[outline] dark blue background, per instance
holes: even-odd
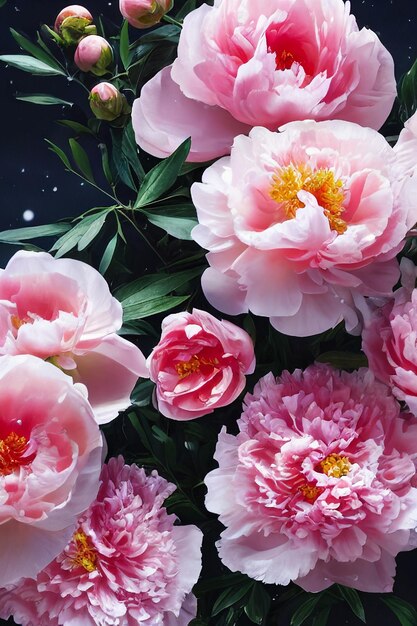
[[[92,207],[103,204],[103,197],[66,172],[57,157],[48,150],[43,137],[63,146],[70,135],[54,120],[75,117],[80,114],[79,107],[89,110],[84,91],[63,78],[35,77],[1,65],[0,70],[1,133],[0,188],[1,207],[0,218],[0,229],[52,222],[64,216],[74,216]],[[394,56],[397,78],[409,68],[417,55],[417,6],[409,0],[352,0],[352,12],[356,15],[359,26],[368,26],[378,33],[382,41]],[[66,4],[60,0],[8,0],[7,5],[0,10],[0,54],[18,53],[19,49],[8,31],[10,26],[32,37],[43,22],[52,26],[56,15]],[[400,565],[395,589],[398,594],[416,606],[415,581],[416,558],[415,553],[400,554],[398,561]],[[13,95],[17,92],[37,92],[50,93],[78,103],[73,111],[59,107],[43,107],[16,101]],[[117,1],[86,0],[85,4],[96,17],[103,12],[107,19],[119,24],[121,20]],[[397,622],[391,613],[376,601],[368,613],[368,626],[393,626]],[[355,619],[344,615],[339,624],[360,624]],[[28,210],[35,214],[32,222],[24,222],[23,213]],[[3,245],[0,255],[1,263],[8,252]]]

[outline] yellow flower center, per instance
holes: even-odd
[[[343,184],[340,178],[336,180],[333,172],[328,169],[318,169],[314,170],[308,166],[304,165],[295,166],[290,165],[279,169],[274,173],[269,194],[274,201],[281,204],[288,220],[294,218],[298,209],[304,206],[297,196],[299,191],[303,190],[313,194],[319,205],[324,209],[324,213],[330,223],[330,228],[340,234],[345,233],[348,224],[341,218],[344,210],[343,205],[344,197]]]
[[[23,436],[19,436],[13,430],[6,438],[0,440],[0,475],[3,476],[10,475],[21,466],[25,466],[31,463],[35,456],[34,454],[25,457],[23,456],[27,450],[28,446],[27,439]]]
[[[75,566],[83,567],[87,572],[91,572],[96,569],[97,553],[95,549],[91,544],[90,540],[84,532],[80,528],[73,534],[73,540],[76,550],[76,554],[72,559]]]
[[[322,492],[324,490],[323,489],[312,484],[306,483],[299,487],[299,490],[302,494],[305,499],[309,501],[314,502]]]
[[[295,58],[293,54],[284,49],[281,53],[276,53],[276,69],[281,70],[290,69],[292,65],[295,61]]]
[[[180,379],[185,378],[192,374],[200,371],[201,365],[208,365],[213,367],[217,366],[219,362],[217,358],[209,359],[200,358],[196,355],[193,355],[190,360],[186,361],[181,361],[175,364],[175,368],[178,375]]]
[[[347,475],[350,471],[351,465],[347,457],[336,454],[331,454],[322,461],[320,463],[323,472],[327,475],[336,478],[340,478]]]
[[[16,315],[11,315],[11,322],[13,327],[17,330],[19,330],[21,326],[28,323],[29,321],[29,319],[22,319],[20,318]]]

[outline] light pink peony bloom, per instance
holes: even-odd
[[[157,157],[168,156],[186,137],[193,137],[189,161],[204,161],[228,154],[235,136],[248,133],[252,126],[262,126],[275,131],[280,126],[291,121],[307,119],[344,119],[377,129],[384,123],[391,109],[396,93],[393,59],[373,31],[366,29],[359,30],[354,17],[349,14],[350,3],[336,0],[215,0],[213,7],[204,4],[185,18],[179,41],[178,56],[172,67],[165,68],[144,86],[139,99],[134,102],[132,118],[138,145]]]
[[[99,423],[108,422],[130,405],[130,395],[139,376],[148,377],[145,358],[138,348],[115,334],[122,324],[122,306],[111,294],[104,278],[93,268],[82,262],[70,259],[55,259],[47,253],[19,251],[12,257],[4,270],[0,270],[0,354],[30,354],[50,360],[88,388],[89,399]]]
[[[248,137],[240,136],[235,139],[231,155],[216,162],[203,173],[203,182],[194,184],[191,190],[199,222],[191,233],[196,242],[208,250],[207,259],[211,267],[202,275],[202,287],[209,302],[218,309],[229,314],[239,314],[251,310],[254,314],[269,317],[273,326],[280,331],[291,335],[308,336],[327,330],[345,319],[347,328],[352,331],[358,323],[355,300],[366,295],[388,295],[400,275],[395,255],[400,249],[407,230],[416,220],[415,196],[417,192],[417,176],[410,176],[409,159],[403,147],[395,151],[378,132],[347,122],[333,120],[326,122],[293,122],[282,128],[280,133],[273,133],[263,128],[254,128]]]
[[[308,591],[316,592],[337,583],[365,591],[384,592],[392,590],[396,554],[416,546],[417,508],[417,419],[402,412],[387,387],[376,381],[369,370],[363,369],[353,373],[339,372],[326,365],[312,365],[304,371],[285,372],[277,380],[269,373],[259,381],[252,395],[246,396],[237,437],[220,432],[215,456],[220,466],[204,479],[208,488],[206,508],[220,515],[220,520],[226,527],[218,544],[220,557],[227,567],[268,583],[287,585],[292,580]]]
[[[175,490],[175,486],[153,472],[149,477],[138,466],[124,466],[123,457],[111,459],[102,469],[102,483],[96,500],[79,520],[77,530],[63,552],[33,580],[23,579],[16,585],[0,591],[0,614],[4,619],[13,615],[15,621],[24,626],[134,626],[185,626],[196,616],[196,599],[190,592],[197,580],[201,569],[201,531],[195,526],[174,526],[175,515],[168,515],[163,505],[164,500]]]
[[[22,577],[33,577],[63,549],[74,531],[77,518],[89,505],[96,495],[99,484],[102,450],[102,439],[91,408],[83,393],[83,387],[74,386],[72,380],[57,368],[35,357],[22,355],[0,357],[0,586],[7,585]]]
[[[246,382],[245,375],[254,372],[255,360],[252,340],[246,332],[237,326],[225,320],[220,321],[205,311],[194,309],[192,313],[185,312],[169,315],[163,320],[161,340],[148,358],[150,377],[156,384],[156,398],[158,409],[164,416],[178,420],[190,420],[213,412],[216,408],[226,406],[235,400],[243,390]]]
[[[173,0],[119,0],[119,7],[124,18],[134,27],[140,29],[150,28],[160,22],[162,18],[171,8],[173,4]]]
[[[415,284],[417,273],[417,269],[412,262],[405,258],[401,260],[402,280],[402,287],[395,291],[392,297],[376,306],[376,303],[369,302],[367,311],[364,316],[365,321],[362,336],[363,341],[362,348],[367,356],[370,368],[376,377],[391,387],[394,395],[398,400],[406,402],[413,414],[417,416],[417,353],[416,349],[417,335],[417,290]]]

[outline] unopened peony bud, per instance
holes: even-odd
[[[130,113],[130,107],[124,95],[119,92],[111,83],[103,82],[98,84],[91,90],[89,98],[90,107],[96,117],[101,120],[112,121],[121,116]]]
[[[158,23],[162,18],[173,6],[173,0],[120,0],[120,11],[124,17],[133,27],[141,29],[148,28]]]
[[[102,76],[108,72],[108,68],[111,64],[113,60],[113,54],[111,46],[104,38],[97,35],[89,35],[81,40],[78,45],[75,53],[74,60],[79,69],[85,72],[91,72],[98,76]]]
[[[97,33],[96,27],[92,24],[93,18],[90,12],[85,8],[79,5],[70,5],[62,10],[57,16],[54,27],[55,32],[62,38],[62,42],[67,45],[73,45],[78,43],[80,39],[88,35]]]

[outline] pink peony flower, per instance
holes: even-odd
[[[171,8],[173,4],[173,0],[119,0],[119,4],[120,10],[123,16],[133,27],[141,29],[148,28],[156,25]]]
[[[381,303],[379,307],[374,303],[369,303],[368,309],[364,316],[365,321],[362,336],[363,341],[362,348],[367,356],[370,368],[376,377],[391,387],[394,395],[398,400],[406,402],[413,414],[417,416],[417,355],[416,350],[417,328],[417,291],[414,287],[417,274],[417,270],[410,260],[403,258],[401,262],[402,278],[402,287],[395,291],[392,297]]]
[[[167,316],[162,323],[162,333],[160,341],[148,358],[150,377],[156,384],[156,398],[158,409],[164,416],[178,420],[189,420],[211,413],[215,408],[226,406],[235,400],[243,390],[246,382],[245,375],[254,372],[255,359],[252,341],[248,334],[236,325],[224,320],[220,321],[205,311],[194,309],[192,313],[184,312]]]
[[[32,356],[3,356],[0,362],[0,587],[9,584],[24,576],[33,577],[63,549],[74,530],[78,516],[86,509],[97,493],[101,466],[102,440],[91,408],[84,395],[68,376],[52,365]]]
[[[0,270],[0,354],[31,354],[51,361],[63,369],[77,381],[85,384],[98,422],[105,423],[117,416],[118,412],[130,406],[130,395],[139,376],[148,377],[145,358],[138,348],[115,334],[122,324],[122,309],[120,303],[112,297],[106,281],[95,269],[84,263],[70,259],[56,259],[46,253],[19,251],[12,257],[4,270]]]
[[[190,592],[200,573],[202,532],[195,526],[174,526],[175,515],[168,515],[162,503],[175,489],[174,485],[167,482],[154,471],[149,477],[138,466],[125,466],[122,458],[112,459],[102,468],[102,483],[96,500],[79,520],[77,529],[64,551],[33,580],[22,579],[15,585],[0,591],[0,615],[6,619],[12,614],[15,621],[24,626],[66,626],[78,624],[86,626],[186,626],[196,614],[196,599]]]
[[[273,133],[263,128],[254,128],[248,137],[240,136],[235,139],[231,155],[216,162],[203,173],[203,182],[194,184],[191,191],[199,222],[191,233],[196,242],[208,250],[207,259],[211,267],[202,275],[202,287],[209,302],[218,309],[229,314],[237,314],[251,310],[254,314],[269,317],[274,328],[291,335],[306,336],[327,330],[345,319],[347,328],[352,331],[357,325],[356,300],[365,295],[387,295],[399,277],[399,269],[395,256],[401,247],[407,229],[417,220],[414,198],[417,190],[417,178],[409,173],[411,152],[405,154],[404,146],[394,151],[379,133],[352,123],[334,120],[326,122],[293,122],[282,128],[280,133]]]
[[[237,437],[220,432],[215,456],[220,466],[206,476],[207,489],[206,508],[220,515],[220,520],[226,527],[218,544],[219,554],[225,566],[267,583],[287,585],[292,580],[308,591],[317,592],[335,583],[371,592],[392,591],[396,554],[415,547],[417,520],[417,421],[413,416],[401,413],[398,405],[385,386],[375,381],[370,371],[365,368],[353,373],[339,372],[326,365],[312,365],[304,371],[285,372],[277,380],[270,373],[259,381],[252,395],[246,396]]]
[[[113,54],[112,49],[107,40],[100,36],[96,35],[89,35],[79,41],[74,57],[74,62],[82,72],[91,72],[97,76],[102,76],[109,72],[108,68],[111,64],[113,60]]]
[[[143,87],[140,97],[133,105],[133,122],[137,143],[149,153],[159,157],[168,156],[186,137],[193,137],[189,161],[204,161],[228,154],[235,136],[248,133],[252,126],[262,126],[275,131],[280,126],[291,121],[307,119],[344,119],[377,129],[384,123],[391,109],[396,93],[393,60],[374,32],[367,29],[359,30],[354,17],[349,14],[350,2],[335,0],[215,0],[213,7],[204,4],[185,18],[179,41],[178,56],[172,67],[166,67]]]

